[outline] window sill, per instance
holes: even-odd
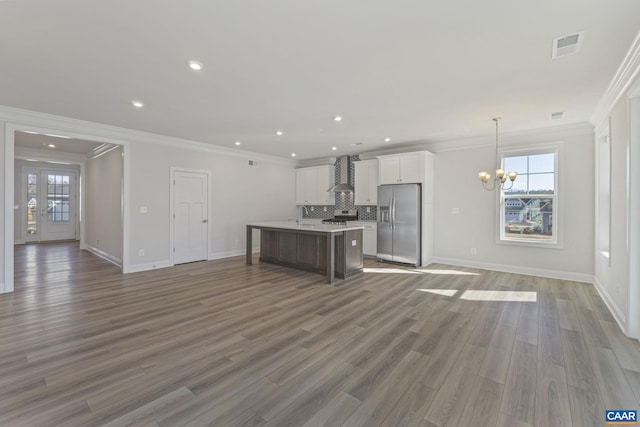
[[[557,241],[531,241],[515,239],[502,239],[498,238],[496,242],[497,244],[515,246],[528,247],[546,249],[564,249],[561,243]]]

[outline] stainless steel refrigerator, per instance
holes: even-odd
[[[418,266],[421,262],[421,189],[420,184],[396,184],[392,185],[382,185],[378,187],[378,213],[377,236],[377,256],[379,260],[413,265]]]

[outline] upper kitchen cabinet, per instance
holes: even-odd
[[[296,169],[296,205],[334,205],[335,199],[334,194],[326,191],[333,186],[334,178],[334,165],[323,165],[321,166],[315,166]]]
[[[422,183],[422,193],[423,203],[433,203],[434,154],[424,151],[420,152],[414,152],[390,155],[378,156],[379,164],[379,185],[390,184]]]
[[[371,159],[354,162],[355,170],[355,181],[354,185],[355,199],[355,205],[377,205],[378,171],[378,159]]]
[[[379,184],[420,183],[424,182],[424,173],[425,157],[424,152],[416,152],[414,153],[407,153],[394,155],[378,156],[379,162]]]

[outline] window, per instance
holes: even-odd
[[[544,149],[513,152],[503,152],[502,157],[504,171],[518,171],[518,175],[511,188],[501,192],[500,241],[523,242],[537,244],[557,244],[558,240],[557,235],[557,149],[548,149]]]

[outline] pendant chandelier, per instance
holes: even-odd
[[[496,190],[500,191],[505,190],[509,190],[513,187],[513,183],[517,176],[517,172],[506,172],[501,167],[498,149],[498,122],[500,117],[491,119],[495,122],[496,132],[496,142],[495,146],[496,164],[495,176],[492,180],[491,174],[485,171],[483,171],[478,174],[485,190],[490,191]],[[505,184],[508,178],[510,180],[507,187]]]

